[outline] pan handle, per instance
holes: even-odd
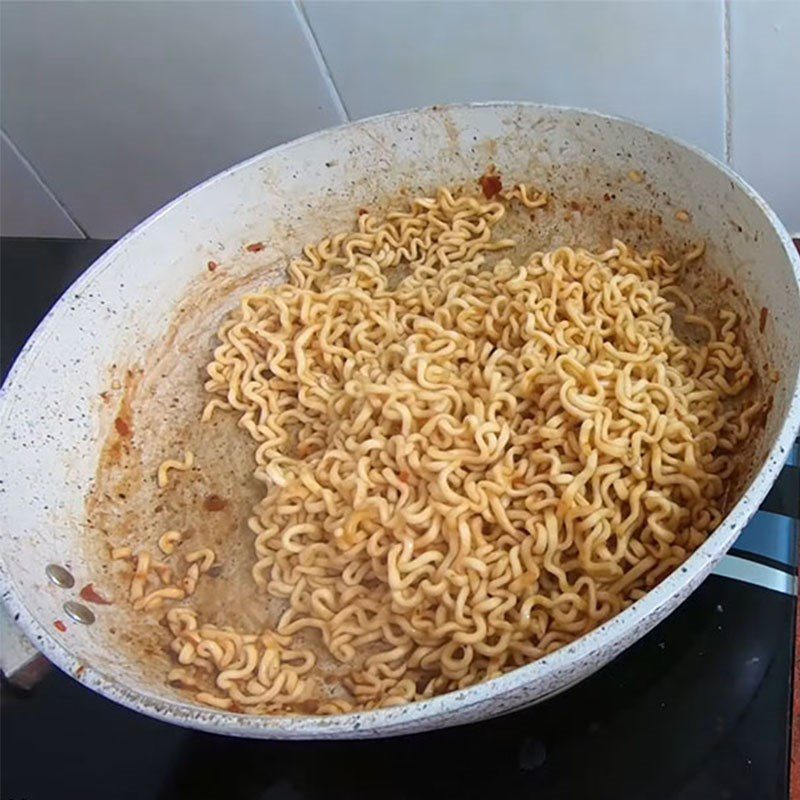
[[[15,624],[4,605],[0,604],[0,670],[8,682],[15,687],[26,690],[32,689],[49,671],[52,665],[44,656],[40,654]]]

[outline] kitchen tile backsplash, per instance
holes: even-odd
[[[151,212],[195,184],[238,161],[292,138],[341,122],[298,9],[290,3],[182,2],[21,2],[0,5],[0,72],[2,83],[0,118],[5,130],[72,215],[92,238],[118,237]]]
[[[731,113],[731,165],[766,198],[791,232],[800,234],[800,2],[752,2],[736,0],[730,6]]]
[[[704,2],[431,2],[351,2],[276,0],[272,2],[142,2],[138,3],[4,2],[0,7],[0,121],[13,146],[3,141],[1,230],[4,235],[60,235],[119,236],[165,202],[212,174],[255,153],[314,130],[393,109],[468,100],[518,99],[587,107],[636,119],[697,145],[720,158],[727,157],[771,201],[791,229],[800,230],[798,135],[800,51],[800,3],[785,3],[708,0]]]
[[[722,6],[718,3],[676,2],[446,2],[334,2],[307,0],[307,14],[348,112],[355,119],[395,109],[438,103],[511,99],[584,107],[630,117],[690,141],[721,157],[724,146],[724,82],[722,40]]]
[[[18,236],[36,236],[82,238],[83,234],[70,218],[6,135],[2,133],[0,137],[0,179],[2,183],[0,190],[0,232]]]

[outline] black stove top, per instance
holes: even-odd
[[[789,734],[796,598],[797,544],[798,471],[789,470],[718,570],[665,622],[595,675],[558,696],[525,711],[470,726],[407,737],[357,742],[267,742],[240,740],[189,731],[143,717],[105,700],[54,669],[30,692],[20,692],[4,681],[0,698],[1,798],[145,799],[206,798],[274,800],[444,798],[589,798],[596,800],[787,800],[788,792]],[[2,364],[3,376],[30,332],[66,286],[108,246],[110,242],[5,239],[2,243]]]

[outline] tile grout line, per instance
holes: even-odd
[[[68,210],[66,206],[62,203],[29,160],[20,150],[10,136],[4,129],[0,129],[0,135],[7,144],[10,149],[28,170],[35,180],[46,194],[66,217],[84,239],[90,238],[87,232]]]
[[[339,91],[323,52],[307,16],[301,0],[291,0],[294,11],[312,51],[315,60],[325,83],[333,100],[341,123],[352,121],[350,115]]]
[[[724,148],[725,160],[728,165],[732,166],[733,153],[732,142],[732,113],[733,109],[732,96],[731,65],[731,31],[730,0],[722,0],[723,22],[723,58],[724,80],[724,122],[725,126],[724,135]]]

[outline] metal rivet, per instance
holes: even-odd
[[[49,564],[45,570],[47,576],[52,583],[61,588],[71,588],[75,585],[75,580],[72,574],[65,568],[57,564]]]
[[[77,622],[88,625],[94,623],[96,618],[94,613],[87,607],[74,601],[66,601],[63,606],[65,613]]]

